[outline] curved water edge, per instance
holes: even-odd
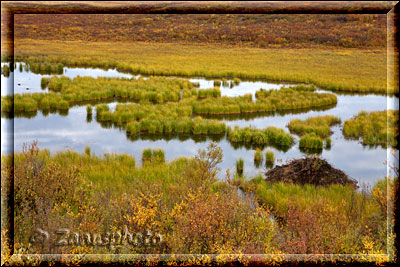
[[[94,153],[101,155],[105,152],[122,152],[134,155],[139,165],[141,160],[141,153],[144,148],[162,148],[166,153],[166,159],[171,160],[180,156],[195,156],[198,149],[204,149],[210,140],[217,140],[219,146],[223,149],[224,155],[223,161],[220,165],[220,179],[224,176],[227,169],[234,173],[236,159],[240,157],[244,158],[244,175],[251,177],[267,169],[263,164],[258,168],[253,164],[254,150],[243,146],[234,146],[224,137],[204,136],[200,137],[180,136],[137,136],[133,139],[126,135],[125,130],[116,128],[103,128],[95,119],[88,121],[86,117],[86,110],[84,106],[73,106],[67,114],[53,113],[44,114],[40,111],[32,118],[16,117],[12,120],[1,118],[2,136],[2,152],[7,151],[6,144],[7,138],[14,138],[14,151],[21,151],[23,143],[30,143],[37,138],[40,148],[45,148],[53,152],[65,149],[71,149],[80,152],[84,151],[85,146],[89,145]],[[239,125],[240,127],[251,126],[262,129],[272,125],[281,128],[288,132],[286,126],[291,119],[297,118],[304,119],[310,116],[327,115],[341,116],[342,122],[358,114],[360,110],[373,111],[388,109],[398,109],[398,98],[392,96],[372,95],[360,95],[336,94],[338,99],[337,105],[320,109],[291,112],[278,112],[263,114],[236,116],[222,116],[220,119],[230,126]],[[326,159],[335,167],[341,169],[353,178],[362,182],[371,183],[386,175],[387,171],[385,162],[389,153],[389,149],[363,146],[357,141],[347,140],[343,137],[340,126],[333,127],[332,144],[331,150],[323,149],[321,156]],[[43,92],[40,86],[41,77],[47,77],[52,75],[43,75],[20,71],[18,66],[8,79],[2,75],[2,96],[5,89],[12,88],[12,80],[14,80],[15,93],[22,92]],[[268,89],[276,89],[290,84],[272,84],[259,81],[255,82],[242,81],[236,86],[221,86],[221,93],[230,96],[234,96],[257,91],[261,88]],[[113,77],[138,78],[128,74],[122,74],[115,70],[71,68],[65,68],[64,75],[72,78],[79,75],[97,77],[102,76]],[[306,155],[298,149],[298,137],[294,135],[297,142],[286,152],[274,148],[264,148],[263,153],[268,149],[274,151],[276,164]],[[191,82],[198,82],[200,89],[213,87],[213,80],[193,78]],[[9,132],[12,126],[13,121],[15,135]],[[116,102],[110,102],[110,106],[115,108]],[[323,92],[328,92],[323,90],[317,90]]]

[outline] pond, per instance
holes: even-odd
[[[129,153],[135,157],[137,164],[141,164],[141,153],[144,148],[161,148],[165,151],[167,161],[180,156],[195,156],[198,150],[206,147],[210,140],[216,140],[223,151],[223,162],[218,166],[222,169],[218,177],[223,178],[228,168],[232,175],[235,171],[235,162],[240,157],[244,159],[244,174],[248,177],[256,175],[266,170],[265,166],[256,167],[253,162],[254,154],[254,149],[244,146],[238,147],[231,144],[224,136],[214,137],[172,136],[157,136],[141,135],[133,139],[127,137],[125,130],[113,127],[109,128],[102,127],[96,120],[87,120],[86,106],[75,106],[70,108],[67,114],[52,113],[45,115],[40,111],[32,118],[17,117],[12,120],[1,118],[2,136],[2,153],[13,149],[6,146],[13,143],[15,151],[20,151],[24,143],[30,143],[34,140],[38,140],[39,147],[48,149],[52,152],[68,149],[83,152],[86,146],[90,146],[93,153],[100,155],[106,152]],[[361,182],[371,184],[378,179],[387,176],[386,161],[390,155],[390,149],[386,149],[379,146],[375,147],[363,146],[359,141],[347,140],[343,137],[341,130],[344,121],[358,114],[360,110],[373,111],[398,108],[398,98],[378,95],[359,95],[337,94],[338,101],[337,105],[319,110],[306,110],[293,113],[272,113],[247,116],[224,116],[218,117],[228,125],[251,126],[263,129],[269,126],[275,126],[283,129],[288,133],[287,125],[291,119],[297,118],[304,119],[310,116],[325,115],[332,115],[339,116],[342,120],[341,126],[332,127],[332,145],[329,150],[324,149],[321,156],[335,167],[341,169],[353,178]],[[17,67],[8,78],[1,75],[1,95],[11,94],[13,81],[15,93],[34,92],[43,92],[40,85],[41,78],[51,76],[37,74],[20,70],[17,62]],[[254,96],[255,92],[261,88],[268,89],[277,89],[290,84],[281,84],[262,81],[241,81],[238,85],[231,87],[228,79],[228,86],[221,86],[221,95],[234,96],[250,93]],[[79,75],[97,77],[101,76],[114,77],[139,78],[136,76],[112,70],[73,68],[64,68],[64,75],[73,78]],[[296,142],[287,152],[271,147],[265,147],[263,153],[268,149],[273,150],[276,158],[275,164],[280,164],[292,159],[306,155],[298,149],[298,136],[294,135]],[[199,89],[213,87],[213,81],[197,77],[188,80],[199,83]],[[115,106],[116,102],[108,105]]]

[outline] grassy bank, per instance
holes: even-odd
[[[213,45],[193,45],[128,42],[122,42],[116,43],[106,42],[49,41],[25,39],[17,39],[15,43],[15,54],[19,56],[32,56],[23,61],[42,61],[60,63],[69,66],[115,67],[126,71],[145,74],[189,76],[249,78],[311,83],[326,89],[336,91],[367,92],[386,93],[386,50],[334,49],[291,49],[285,48],[275,49],[224,47]],[[388,92],[393,93],[394,89],[389,87]]]

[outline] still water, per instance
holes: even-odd
[[[216,140],[223,151],[223,162],[218,166],[222,169],[218,177],[223,178],[228,168],[232,175],[235,171],[235,162],[241,156],[244,160],[244,175],[251,177],[267,170],[264,166],[256,167],[253,161],[254,149],[250,147],[234,147],[224,136],[212,137],[172,136],[156,136],[140,135],[133,139],[127,137],[125,130],[113,127],[109,128],[102,127],[96,120],[87,120],[85,106],[76,106],[69,109],[67,114],[52,113],[45,115],[39,111],[35,117],[27,118],[1,119],[2,136],[1,145],[2,153],[10,150],[7,144],[15,143],[11,150],[20,151],[24,143],[30,143],[34,140],[38,140],[39,147],[48,149],[52,152],[68,149],[83,152],[86,146],[90,146],[93,153],[100,155],[106,152],[129,153],[135,157],[137,164],[141,164],[141,151],[146,148],[161,148],[165,151],[167,161],[180,156],[195,156],[198,150],[206,147],[211,139]],[[324,149],[321,156],[335,167],[343,170],[350,176],[358,181],[371,184],[378,179],[384,177],[388,172],[385,162],[390,156],[390,149],[386,149],[379,146],[375,147],[364,146],[357,141],[344,139],[341,130],[344,121],[358,114],[360,110],[373,111],[398,108],[398,98],[375,95],[353,95],[337,94],[338,102],[336,106],[326,108],[322,110],[311,110],[285,114],[272,113],[247,116],[223,116],[219,117],[228,125],[251,126],[262,129],[271,126],[281,127],[288,132],[287,124],[294,118],[304,119],[310,116],[325,115],[332,115],[339,116],[342,120],[342,125],[332,127],[332,145],[329,150]],[[49,76],[19,70],[19,62],[16,69],[8,78],[1,75],[1,95],[12,94],[12,87],[14,82],[14,93],[37,92],[46,92],[40,88],[40,78]],[[228,80],[229,86],[221,86],[222,95],[235,96],[251,93],[252,95],[261,88],[268,89],[277,89],[290,84],[280,84],[263,81],[241,81],[239,85],[231,87]],[[112,70],[73,68],[64,68],[64,75],[73,78],[77,76],[139,78],[136,76]],[[298,138],[295,134],[296,142],[288,151],[281,151],[272,147],[264,148],[264,152],[268,149],[273,150],[276,158],[275,164],[279,165],[291,159],[306,155],[298,149]],[[199,83],[199,89],[213,87],[213,81],[199,77],[188,80]],[[115,106],[116,102],[108,105]]]

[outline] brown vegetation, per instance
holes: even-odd
[[[370,14],[234,14],[78,14],[19,14],[15,16],[14,27],[16,39],[26,38],[33,39],[55,40],[110,41],[171,42],[198,43],[207,43],[256,47],[312,47],[316,46],[343,47],[359,47],[366,48],[386,46],[386,15]]]

